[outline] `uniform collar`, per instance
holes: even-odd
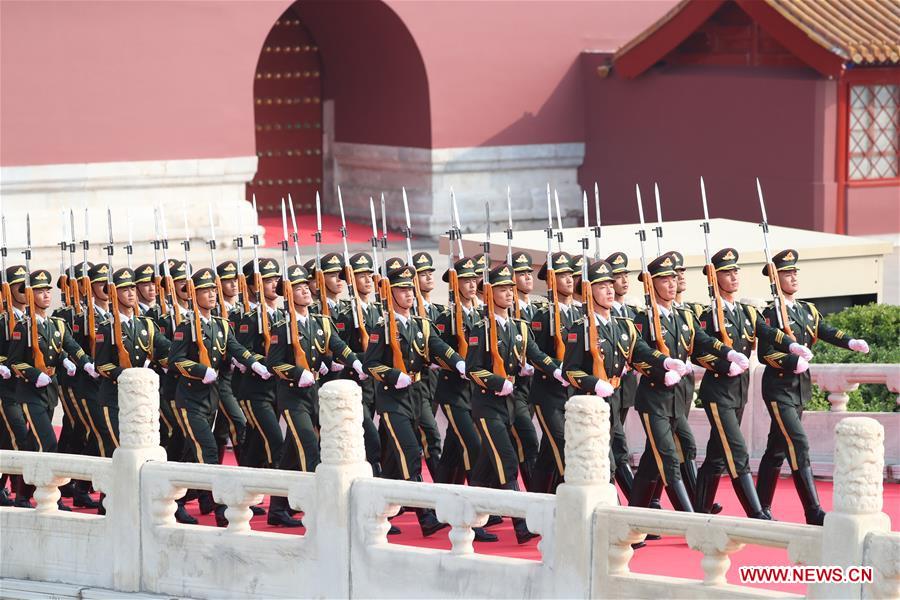
[[[671,316],[671,315],[674,311],[674,307],[672,310],[668,309],[667,309],[661,305],[656,305],[659,310],[661,315],[667,317]]]
[[[409,319],[396,312],[394,314],[396,319],[400,321],[404,326],[408,325],[409,321]]]

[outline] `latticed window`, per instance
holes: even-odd
[[[850,87],[850,102],[848,172],[850,180],[863,180],[893,178],[900,176],[900,85],[855,85]]]

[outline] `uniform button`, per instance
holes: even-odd
[[[385,391],[389,389],[388,386],[384,386],[384,388],[383,388]]]
[[[651,382],[650,385],[651,387],[655,387],[655,383],[653,382]]]

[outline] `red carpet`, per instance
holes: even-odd
[[[633,572],[702,579],[701,553],[688,549],[682,537],[665,537],[661,540],[647,542],[647,546],[636,551],[629,566]],[[503,523],[488,530],[501,538],[496,543],[475,543],[475,552],[523,559],[540,560],[540,553],[537,547],[539,538],[523,545],[517,545],[510,519],[504,518]],[[451,546],[448,536],[449,527],[428,538],[423,538],[414,512],[401,514],[392,521],[403,533],[388,538],[391,543],[448,550]],[[742,551],[731,555],[731,566],[727,576],[729,582],[738,584],[738,567],[747,565],[772,566],[786,566],[790,564],[786,550],[747,545]],[[780,521],[804,523],[803,512],[790,478],[782,478],[779,482],[774,500],[775,516]],[[884,484],[884,511],[892,518],[892,530],[900,520],[900,484]],[[727,479],[719,486],[717,499],[724,507],[724,515],[743,516],[742,509]],[[256,531],[264,531],[298,535],[305,533],[305,528],[290,529],[268,526],[265,515],[251,519],[251,528]],[[832,507],[832,483],[828,481],[816,481],[823,510],[830,511]],[[214,515],[200,515],[196,501],[187,505],[188,511],[199,520],[201,525],[215,526]],[[804,594],[805,585],[766,584],[758,587]],[[229,450],[224,463],[235,465],[233,454]],[[667,509],[671,506],[663,495],[663,504]],[[269,497],[265,497],[263,506],[268,508]],[[427,469],[423,466],[424,477],[428,479]],[[65,499],[66,504],[71,505],[71,500]]]
[[[303,256],[307,259],[314,255],[311,250],[314,244],[315,222],[315,215],[297,215],[298,232]],[[278,247],[283,237],[282,221],[280,215],[276,216],[260,216],[259,222],[265,229],[266,247]],[[322,215],[322,245],[336,245],[342,243],[339,229],[341,224],[339,216],[329,215]],[[347,222],[348,240],[349,245],[368,243],[372,235],[371,222]],[[402,233],[391,231],[389,237],[393,247],[398,248],[396,242],[402,238]],[[292,225],[288,220],[289,235],[292,231]],[[381,233],[379,222],[379,235]]]

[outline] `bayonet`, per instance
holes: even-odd
[[[712,323],[715,333],[720,336],[721,341],[727,345],[731,345],[732,341],[726,330],[723,304],[720,295],[714,267],[712,263],[709,243],[710,227],[708,206],[704,180],[701,175],[700,181],[701,195],[703,207],[704,219],[701,225],[704,235],[704,249],[705,265],[704,272],[707,278],[708,289],[713,315]]]
[[[601,231],[601,221],[600,202],[599,187],[597,182],[595,182],[594,189],[595,216],[596,220],[596,226],[594,227],[595,247],[594,257],[596,262],[601,259],[600,249]]]
[[[764,199],[759,179],[757,176],[756,183],[762,218],[760,225],[763,231],[764,241],[764,251],[767,264],[767,273],[770,283],[770,290],[772,295],[778,327],[780,329],[790,336],[794,335],[790,325],[786,304],[775,266],[772,259],[771,252],[768,239],[769,229]]]
[[[556,234],[558,251],[562,251],[563,235],[563,228],[561,218],[560,206],[559,201],[558,191],[554,188],[554,196],[557,219],[557,230]]]
[[[126,252],[127,266],[130,270],[132,268],[133,242],[133,223],[131,217],[130,210],[126,209],[126,216],[128,228],[128,243],[125,248]]]
[[[412,238],[410,217],[407,194],[405,188],[406,187],[402,187],[402,193],[405,215],[405,221],[406,225],[404,233],[405,233],[407,253],[407,262],[416,274],[414,277],[415,303],[415,310],[418,315],[422,317],[427,317],[425,303],[420,289],[416,267],[413,263],[411,244],[411,236]]]
[[[657,219],[657,226],[652,230],[656,232],[657,247],[658,251],[657,256],[662,256],[661,244],[663,233],[661,207],[661,202],[658,184],[654,183],[655,202]]]
[[[288,194],[288,204],[293,230],[291,235],[294,248],[294,264],[298,266],[302,262],[299,240],[299,235],[292,198],[289,192]]]
[[[640,223],[640,227],[637,233],[640,242],[642,271],[641,278],[644,289],[645,302],[648,318],[651,341],[657,345],[657,349],[668,356],[669,352],[661,331],[661,325],[656,300],[655,291],[649,271],[645,248],[646,239],[645,222],[639,185],[635,184],[635,189]]]
[[[330,316],[330,309],[327,298],[327,293],[325,283],[324,273],[322,272],[321,257],[322,224],[321,217],[321,202],[318,190],[316,193],[316,230],[314,234],[316,257],[316,269],[315,274],[320,302],[320,311],[323,316]]]
[[[343,247],[345,278],[347,282],[354,328],[360,332],[363,343],[364,350],[368,344],[368,335],[365,329],[365,324],[364,319],[360,313],[360,307],[358,293],[355,283],[353,270],[350,259],[347,237],[348,236],[341,190],[340,186],[337,187],[341,222],[340,232],[342,237]]]
[[[216,256],[217,242],[211,203],[208,203],[208,216],[210,232],[210,237],[207,243],[210,251],[211,268],[215,279],[219,312],[220,316],[227,318],[228,312],[225,302],[224,293],[222,287],[221,278],[218,272]]]

